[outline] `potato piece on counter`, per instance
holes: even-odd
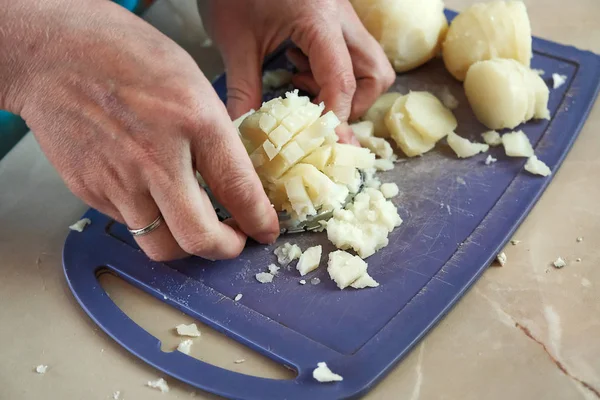
[[[549,90],[545,83],[539,75],[513,59],[495,59],[474,63],[468,71],[464,85],[466,95],[474,113],[479,121],[491,129],[514,128],[520,124],[533,119],[550,119],[550,114],[548,108]]]
[[[402,94],[397,92],[388,92],[379,97],[371,107],[367,111],[363,117],[364,121],[369,121],[373,123],[374,132],[374,136],[381,138],[390,138],[390,132],[387,127],[385,121],[386,115],[394,103]]]
[[[448,27],[446,18],[444,14],[444,5],[442,0],[351,0],[353,7],[366,28],[379,43],[397,72],[404,72],[420,66],[433,58],[438,53]]]
[[[495,58],[513,59],[529,68],[532,55],[532,46],[531,27],[525,4],[521,1],[491,1],[493,2],[475,4],[458,15],[452,22],[443,43],[443,57],[447,70],[459,81],[465,80],[467,72],[474,63]]]

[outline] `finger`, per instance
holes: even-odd
[[[296,87],[308,93],[313,96],[317,96],[320,91],[320,87],[316,82],[311,72],[304,72],[295,74],[292,78],[292,84]]]
[[[164,220],[154,231],[142,236],[133,236],[137,243],[147,256],[153,260],[158,261],[166,261],[184,258],[190,256],[179,246]],[[129,229],[140,229],[145,227],[152,223],[160,214],[159,208],[151,197],[149,193],[136,196],[128,204],[120,204],[119,207],[125,223]]]
[[[286,50],[286,57],[296,68],[300,72],[310,72],[310,64],[308,58],[300,49],[296,48],[291,48]]]
[[[190,157],[187,168],[181,165],[165,177],[156,177],[151,183],[151,193],[175,239],[180,247],[187,253],[212,260],[229,259],[237,257],[242,251],[245,245],[246,237],[243,233],[219,221],[207,195],[200,187],[194,175]]]
[[[258,109],[262,101],[262,57],[258,50],[257,46],[244,41],[242,46],[227,46],[227,52],[223,54],[226,72],[227,94],[227,108],[231,119],[235,119],[252,109]]]
[[[341,123],[336,129],[336,134],[338,135],[340,143],[345,143],[354,145],[358,147],[362,147],[361,146],[358,140],[350,127],[347,123]]]
[[[352,100],[355,92],[356,86],[350,55],[339,24],[333,24],[327,20],[322,21],[313,19],[310,26],[303,26],[293,29],[291,37],[292,41],[308,56],[311,70],[320,89],[317,101],[323,101],[328,109],[333,110],[340,120],[346,121],[351,111]]]
[[[263,188],[260,180],[234,127],[228,119],[224,109],[219,108],[218,103],[214,110],[211,110],[212,121],[206,121],[202,134],[193,136],[192,151],[195,157],[196,167],[219,202],[228,210],[243,232],[262,243],[273,243],[279,234],[279,225],[277,215]]]
[[[344,35],[352,60],[357,86],[352,105],[350,120],[353,120],[363,115],[381,94],[387,91],[394,82],[396,77],[395,73],[382,48],[366,29],[359,19],[349,2],[342,2],[341,6],[342,24]]]

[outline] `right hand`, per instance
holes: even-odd
[[[244,248],[247,234],[262,243],[273,243],[279,232],[277,216],[267,197],[225,108],[191,57],[173,42],[144,21],[109,1],[78,0],[40,0],[25,2],[6,2],[3,18],[10,31],[0,35],[0,43],[8,45],[20,66],[3,105],[25,118],[47,156],[72,191],[89,205],[132,228],[145,227],[161,213],[166,223],[150,234],[136,238],[143,251],[153,260],[171,260],[192,254],[209,259],[235,258]],[[199,171],[217,198],[233,216],[233,221],[219,222],[206,193],[200,188],[195,176],[195,170]]]

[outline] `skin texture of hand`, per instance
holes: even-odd
[[[0,76],[0,105],[24,117],[45,153],[71,190],[89,205],[133,228],[145,227],[161,213],[166,221],[156,231],[136,239],[148,256],[156,260],[170,260],[192,254],[211,259],[235,258],[242,250],[248,235],[263,243],[272,243],[280,233],[277,218],[223,104],[190,56],[169,39],[137,17],[109,1],[85,0],[0,0],[0,72],[9,74]],[[213,192],[234,217],[233,221],[219,222],[207,195],[199,186],[194,176],[197,168]],[[11,67],[3,71],[1,65]]]
[[[262,65],[265,57],[289,38],[299,48],[288,52],[288,58],[296,65],[298,72],[293,78],[294,85],[316,96],[316,102],[322,101],[343,121],[356,119],[364,113],[382,93],[386,91],[394,81],[395,73],[380,46],[364,27],[347,0],[226,0],[199,0],[198,4],[207,30],[221,51],[227,72],[228,110],[233,119],[252,109],[256,109],[261,105],[262,82]],[[341,141],[350,142],[355,139],[346,124],[346,129],[338,132]]]

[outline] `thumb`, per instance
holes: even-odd
[[[249,46],[247,42],[244,45],[231,48],[224,53],[224,61],[226,72],[227,98],[227,109],[231,118],[235,119],[252,109],[258,109],[262,102],[262,59],[256,45]]]

